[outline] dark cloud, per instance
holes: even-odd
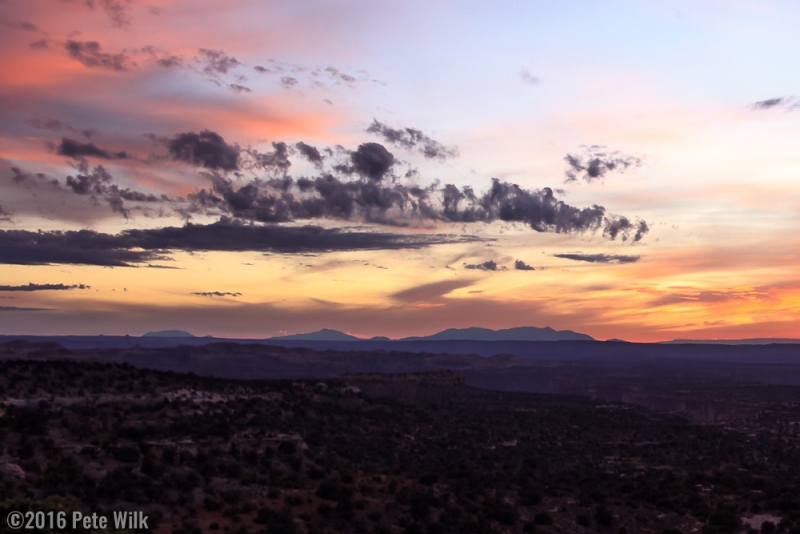
[[[125,201],[142,202],[150,203],[170,200],[166,195],[159,196],[133,191],[127,188],[121,188],[117,185],[112,183],[113,177],[101,164],[90,171],[82,165],[84,173],[66,177],[66,186],[78,195],[89,195],[97,205],[102,200],[108,203],[112,210],[128,219],[129,209],[125,207]]]
[[[577,261],[581,261],[595,263],[616,263],[620,264],[633,263],[637,262],[642,257],[638,255],[618,255],[596,254],[569,253],[565,254],[554,254],[555,257]]]
[[[295,146],[298,150],[306,159],[312,163],[317,166],[322,166],[323,158],[319,150],[315,147],[300,141]]]
[[[172,158],[209,169],[201,174],[209,179],[211,186],[181,198],[158,197],[121,188],[113,183],[108,172],[100,165],[90,171],[84,159],[80,159],[79,174],[67,178],[66,187],[76,194],[92,196],[97,202],[106,200],[113,210],[127,216],[125,201],[170,203],[170,213],[178,213],[188,221],[195,215],[230,217],[244,221],[274,223],[323,218],[350,220],[396,226],[406,226],[423,221],[458,223],[491,223],[497,221],[522,223],[539,232],[574,233],[600,231],[607,239],[638,242],[650,230],[646,222],[606,213],[605,207],[595,205],[583,208],[572,206],[558,199],[551,188],[530,190],[493,178],[491,188],[480,194],[468,186],[460,188],[452,183],[441,186],[436,182],[426,187],[403,183],[393,174],[394,156],[379,143],[364,143],[353,152],[337,146],[338,153],[350,159],[349,165],[337,164],[331,168],[343,174],[344,178],[326,171],[314,177],[293,178],[288,175],[294,150],[323,169],[323,156],[319,149],[301,142],[291,147],[282,142],[272,142],[273,152],[264,152],[229,144],[215,131],[179,133],[172,138],[160,138],[150,133],[151,139],[166,146]],[[58,151],[76,158],[90,155],[100,157],[122,157],[124,153],[113,153],[92,143],[81,143],[64,137]],[[241,183],[242,175],[236,172],[235,180],[215,171],[251,171],[256,177]],[[34,183],[27,174],[16,170],[14,182]],[[57,128],[64,127],[60,123],[47,121],[39,125]],[[337,153],[332,149],[325,150],[332,157]],[[417,175],[407,174],[406,179],[413,180]],[[262,170],[273,176],[263,176]]]
[[[0,230],[0,263],[30,265],[59,264],[79,264],[109,266],[129,266],[168,259],[167,251],[209,251],[299,253],[368,250],[390,250],[417,249],[441,244],[478,242],[484,240],[478,237],[443,234],[420,234],[406,235],[394,233],[361,231],[313,226],[265,226],[233,224],[228,220],[208,225],[188,224],[182,227],[168,227],[156,229],[133,229],[114,235],[101,233],[89,230],[38,232],[22,230]]]
[[[534,267],[527,264],[524,261],[520,260],[516,260],[515,263],[514,267],[516,270],[531,271],[535,271]]]
[[[446,280],[448,281],[434,282],[414,287],[396,292],[390,295],[392,299],[408,303],[415,303],[438,299],[457,289],[470,286],[475,282],[468,280]]]
[[[0,230],[0,263],[9,264],[32,265],[63,264],[78,264],[108,266],[124,266],[159,259],[160,255],[154,251],[130,250],[128,244],[116,236],[86,230],[62,232],[58,231],[46,232],[35,232],[23,230]]]
[[[778,97],[756,102],[751,106],[755,109],[760,110],[764,110],[771,109],[777,107],[783,107],[787,108],[792,109],[798,105],[794,103],[795,99],[792,97]]]
[[[239,84],[228,84],[229,88],[238,93],[251,93],[252,91],[250,88]]]
[[[274,172],[286,173],[291,165],[289,158],[289,149],[285,142],[272,142],[273,152],[267,153],[262,153],[253,149],[246,151],[251,157],[253,161],[253,165],[260,170],[266,170]]]
[[[299,83],[296,77],[285,76],[281,78],[281,83],[284,87],[289,88],[296,86]]]
[[[148,250],[221,251],[251,251],[289,253],[342,251],[347,250],[385,250],[418,249],[437,244],[474,242],[483,240],[472,236],[458,236],[443,234],[418,234],[408,235],[382,232],[350,231],[339,228],[323,228],[318,226],[240,225],[222,221],[209,225],[188,225],[181,227],[170,227],[152,230],[130,230],[120,234],[135,247]]]
[[[39,183],[47,183],[48,185],[57,189],[61,189],[60,183],[55,179],[47,181],[47,176],[43,173],[29,173],[21,170],[21,168],[13,167],[11,168],[12,174],[12,179],[13,183],[27,187],[37,187]]]
[[[86,129],[82,130],[54,118],[48,118],[44,119],[39,117],[36,117],[28,121],[33,127],[54,132],[60,132],[63,130],[67,130],[71,132],[79,134],[87,138],[91,138],[96,132],[92,129]],[[77,143],[75,140],[71,142]]]
[[[262,222],[287,222],[297,217],[293,214],[302,212],[290,193],[282,195],[265,191],[268,187],[264,181],[258,179],[238,188],[234,187],[233,181],[217,174],[206,174],[212,182],[212,191],[204,189],[187,196],[192,205],[185,211],[192,213],[214,210],[218,213],[230,215],[239,219]]]
[[[495,271],[502,270],[506,270],[506,267],[499,267],[495,261],[491,260],[478,264],[470,264],[464,263],[463,266],[465,269],[474,270]]]
[[[61,142],[57,149],[58,154],[73,158],[78,159],[88,156],[109,159],[127,159],[129,156],[125,151],[113,152],[100,148],[93,143],[83,143],[67,138],[62,138]]]
[[[30,284],[18,286],[0,285],[0,291],[19,291],[28,292],[48,290],[61,290],[84,289],[90,289],[90,286],[83,284],[79,284],[67,285],[59,283],[60,284],[38,284],[28,283]]]
[[[206,173],[212,184],[212,191],[204,189],[189,195],[191,205],[186,209],[186,213],[212,213],[261,222],[280,222],[299,219],[328,218],[365,221],[391,225],[405,225],[412,216],[437,219],[435,210],[427,204],[428,190],[396,184],[385,185],[368,179],[343,181],[330,174],[309,178],[303,177],[295,180],[287,176],[267,180],[255,179],[237,188],[232,180],[214,173]]]
[[[373,178],[388,172],[385,158],[378,162],[364,163],[357,157],[362,173],[360,179],[343,180],[328,172],[313,178],[302,177],[295,180],[287,175],[271,179],[257,178],[238,186],[230,179],[215,173],[205,173],[213,185],[211,190],[203,189],[188,196],[189,205],[181,211],[187,219],[193,214],[231,216],[239,219],[262,222],[283,222],[301,219],[327,218],[363,221],[387,225],[406,226],[413,221],[435,221],[469,223],[479,222],[490,223],[498,220],[523,223],[540,232],[579,233],[600,230],[606,238],[639,241],[649,230],[646,221],[632,221],[625,217],[606,214],[605,208],[596,205],[586,208],[576,208],[556,198],[552,189],[528,190],[493,178],[491,188],[480,196],[469,187],[459,188],[451,183],[441,187],[436,183],[426,188]],[[276,151],[261,161],[264,168],[279,172],[287,167],[276,164],[284,150],[276,144]],[[254,166],[258,153],[249,149],[247,166]],[[362,150],[353,153],[366,157],[372,153],[381,154],[380,150]],[[354,167],[346,167],[343,172],[354,174]],[[343,166],[334,166],[341,171]]]
[[[206,292],[192,292],[191,294],[193,295],[211,297],[223,297],[227,296],[234,297],[238,297],[242,295],[240,292],[229,292],[211,291]]]
[[[98,42],[94,41],[82,41],[67,40],[64,47],[70,57],[91,68],[101,68],[109,70],[122,71],[128,70],[134,64],[130,61],[130,57],[123,53],[112,54],[101,52],[101,48]]]
[[[454,147],[447,147],[427,136],[417,129],[409,128],[394,129],[380,122],[376,119],[373,119],[373,123],[366,131],[370,133],[375,133],[380,135],[389,143],[422,153],[426,158],[435,159],[444,159],[453,158],[458,156],[458,150]]]
[[[47,39],[42,38],[36,41],[30,43],[29,46],[32,49],[37,50],[41,50],[48,49],[49,45]]]
[[[4,205],[0,204],[0,221],[7,222],[11,221],[11,211],[7,208]]]
[[[254,67],[254,70],[261,73],[270,73],[273,72],[269,69],[265,67],[258,65]]]
[[[569,167],[565,173],[567,177],[566,182],[576,181],[580,178],[587,182],[590,182],[604,178],[606,174],[615,170],[623,172],[632,166],[636,167],[641,166],[642,162],[638,157],[622,155],[618,152],[605,152],[601,146],[584,147],[584,155],[567,154],[564,159],[568,163]]]
[[[204,130],[198,134],[191,132],[178,134],[170,140],[166,140],[167,147],[174,160],[178,160],[204,167],[209,169],[231,171],[238,170],[240,150],[238,146],[228,145],[220,135],[212,131]]]
[[[156,64],[161,67],[169,69],[182,67],[184,62],[183,58],[175,55],[167,55],[156,60]]]
[[[50,130],[48,131],[58,132],[67,126],[63,122],[56,119],[51,118],[45,119],[38,118],[30,119],[30,124],[35,127],[41,129]]]
[[[533,75],[528,69],[523,69],[520,73],[521,78],[524,83],[531,85],[535,85],[539,84],[540,80],[537,76]]]
[[[336,83],[343,81],[349,84],[353,84],[358,80],[353,76],[349,75],[340,71],[336,67],[329,66],[323,70],[325,71],[315,70],[312,74],[314,75],[325,74]]]
[[[210,76],[216,77],[221,74],[227,74],[229,70],[233,69],[241,64],[235,57],[227,56],[222,50],[199,49],[199,53],[201,57],[196,59],[204,65],[203,71]]]
[[[66,185],[75,193],[81,195],[103,195],[112,181],[112,177],[102,165],[98,165],[90,173],[82,174],[78,174],[75,176],[68,176],[66,179]]]
[[[509,222],[521,222],[540,232],[571,233],[591,231],[602,229],[605,236],[613,240],[619,237],[625,242],[634,232],[633,241],[639,241],[649,230],[645,221],[632,222],[625,217],[606,215],[604,207],[596,205],[582,209],[569,205],[555,197],[552,189],[530,190],[493,178],[491,188],[479,198],[469,186],[461,189],[451,184],[446,185],[442,190],[443,202],[442,218],[454,222],[491,222],[497,220]]]
[[[613,240],[621,234],[623,242],[627,240],[631,232],[635,231],[633,238],[634,243],[640,241],[644,235],[649,232],[649,227],[645,221],[631,222],[627,217],[619,217],[613,220],[607,220],[603,231],[604,235]]]
[[[351,160],[353,165],[352,169],[357,173],[376,181],[380,181],[394,164],[395,158],[383,145],[376,143],[364,143],[359,146],[357,150],[350,153]]]
[[[112,22],[113,26],[121,28],[130,25],[130,20],[126,8],[126,4],[130,2],[130,0],[125,0],[124,2],[121,0],[102,0],[102,6]]]
[[[0,312],[15,312],[19,311],[26,312],[33,312],[52,311],[52,309],[48,308],[21,307],[9,306],[0,306]]]
[[[130,25],[130,19],[127,10],[127,6],[131,0],[61,0],[64,2],[77,3],[93,10],[99,6],[105,11],[113,26],[120,28],[126,27]]]

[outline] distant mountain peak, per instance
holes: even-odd
[[[268,339],[281,340],[293,340],[316,341],[355,341],[360,339],[356,337],[333,329],[324,328],[314,332],[272,337]]]
[[[529,326],[495,330],[480,327],[458,328],[450,328],[429,336],[419,336],[404,338],[399,341],[554,341],[577,340],[594,341],[591,336],[569,330],[558,331],[550,327],[536,327]]]

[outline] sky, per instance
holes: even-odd
[[[463,1],[65,0],[0,0],[0,334],[138,335],[153,330],[177,329],[220,337],[260,338],[332,328],[361,337],[427,335],[447,328],[543,326],[635,341],[796,337],[800,328],[800,188],[800,111],[798,62],[800,3],[784,0]]]

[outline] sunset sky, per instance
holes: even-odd
[[[689,338],[800,337],[800,102],[799,3],[774,0],[490,2],[191,0],[0,0],[0,334],[141,334],[151,330],[184,329],[198,335],[259,338],[330,328],[365,337],[425,335],[450,327],[548,326],[608,338],[648,341]]]

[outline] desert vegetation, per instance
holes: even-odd
[[[726,425],[697,425],[684,417],[578,396],[499,392],[466,387],[453,372],[398,376],[364,375],[322,380],[246,381],[140,369],[122,363],[0,361],[0,478],[1,511],[71,509],[97,513],[118,509],[145,510],[155,532],[377,533],[554,532],[800,532],[800,438],[793,406],[765,409],[757,416]]]

